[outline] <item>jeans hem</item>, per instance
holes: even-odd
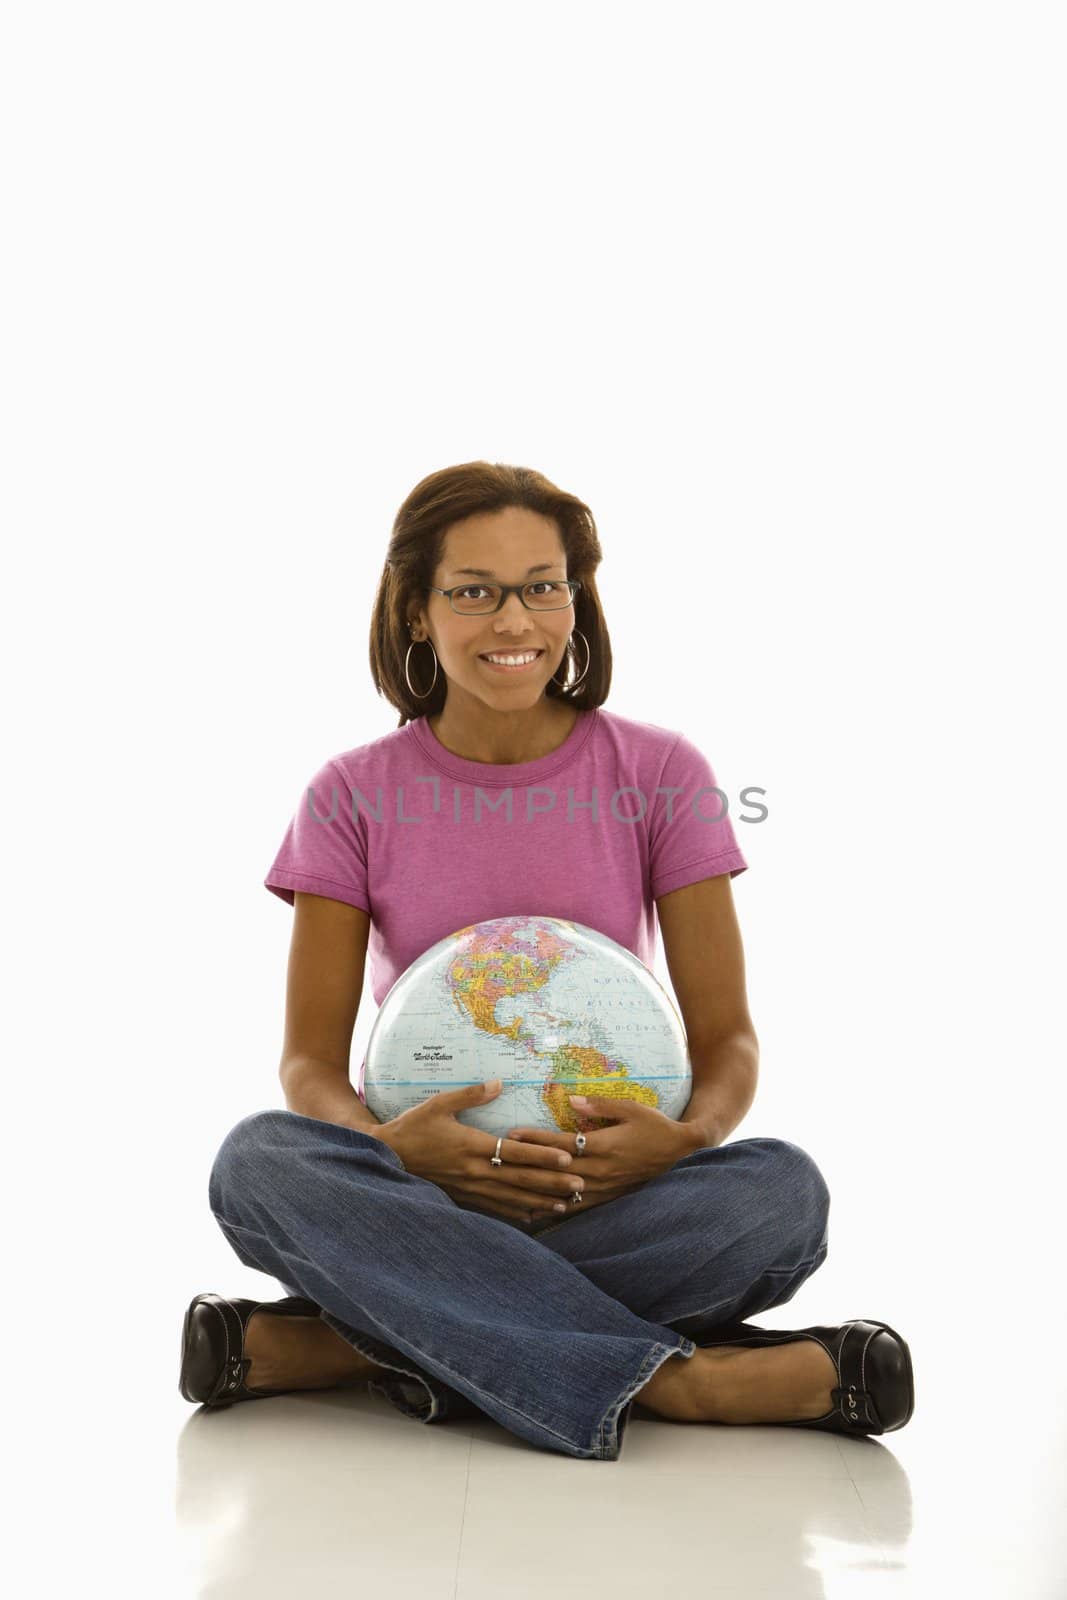
[[[370,1391],[380,1394],[404,1414],[424,1424],[465,1413],[466,1397],[460,1396],[463,1406],[450,1405],[448,1396],[438,1390],[424,1374],[398,1364],[399,1351],[370,1336],[354,1329],[324,1309],[320,1309],[320,1318],[348,1343],[377,1364],[399,1374],[410,1382],[381,1378],[368,1380]],[[471,1406],[471,1414],[477,1414],[476,1408]]]
[[[621,1397],[612,1406],[602,1420],[597,1433],[594,1451],[596,1459],[619,1459],[635,1395],[643,1388],[666,1359],[677,1354],[690,1359],[697,1349],[696,1342],[684,1335],[678,1335],[678,1344],[656,1343],[646,1357],[637,1376]]]
[[[350,1344],[373,1361],[401,1375],[400,1379],[369,1379],[368,1389],[381,1395],[401,1413],[424,1424],[455,1418],[488,1415],[465,1395],[433,1377],[399,1364],[400,1351],[350,1326],[322,1308],[319,1317]],[[554,1435],[574,1456],[610,1460],[619,1459],[634,1398],[664,1361],[675,1354],[691,1359],[698,1347],[695,1341],[679,1333],[675,1344],[657,1341],[646,1355],[636,1376],[610,1407],[596,1427],[591,1448],[585,1448],[563,1435]]]

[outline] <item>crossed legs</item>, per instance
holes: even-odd
[[[656,1415],[675,1421],[745,1424],[782,1422],[823,1416],[832,1409],[831,1389],[837,1380],[833,1362],[820,1345],[806,1338],[791,1343],[752,1350],[728,1346],[698,1349],[690,1360],[674,1356],[663,1363],[634,1398]],[[361,1383],[386,1370],[363,1355],[320,1319],[312,1317],[279,1317],[254,1312],[247,1326],[244,1350],[252,1362],[247,1379],[248,1387],[316,1389]]]

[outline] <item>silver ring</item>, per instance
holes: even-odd
[[[496,1168],[503,1164],[500,1154],[503,1142],[503,1135],[497,1139],[494,1155],[490,1159],[490,1164]],[[576,1136],[576,1150],[579,1155],[583,1153],[586,1145],[586,1136],[579,1132]],[[581,1191],[573,1191],[570,1197],[571,1204],[581,1204],[583,1199]]]
[[[586,1144],[586,1137],[583,1133],[579,1132],[575,1135],[576,1141],[576,1154],[580,1155],[584,1152]],[[571,1204],[580,1204],[583,1200],[583,1195],[581,1191],[573,1191],[570,1197]]]

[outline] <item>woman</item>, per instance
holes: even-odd
[[[709,815],[705,791],[716,788],[713,768],[686,735],[605,712],[612,655],[594,578],[602,553],[589,507],[534,472],[479,461],[434,473],[416,487],[397,516],[371,619],[370,664],[377,688],[401,713],[397,730],[324,763],[290,824],[265,885],[294,907],[281,1078],[288,1109],[252,1113],[226,1134],[210,1174],[210,1207],[240,1261],[278,1279],[288,1295],[269,1303],[198,1293],[185,1315],[180,1385],[184,1397],[213,1407],[295,1390],[366,1381],[404,1414],[424,1422],[485,1413],[536,1446],[583,1458],[618,1459],[632,1402],[671,1420],[809,1426],[856,1434],[889,1432],[910,1418],[914,1396],[908,1346],[887,1324],[865,1320],[792,1332],[763,1331],[741,1319],[786,1302],[827,1256],[828,1189],[814,1161],[794,1143],[764,1137],[724,1143],[754,1100],[758,1055],[729,880],[747,868],[728,817]],[[491,1097],[492,1085],[444,1092],[381,1124],[349,1082],[349,1051],[369,947],[375,1003],[418,955],[456,929],[496,916],[546,913],[597,928],[652,966],[657,915],[693,1066],[692,1098],[680,1120],[639,1104],[592,1100],[569,1132],[516,1128],[500,1140],[456,1120],[456,1113]]]

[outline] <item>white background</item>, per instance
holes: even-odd
[[[815,1155],[833,1191],[829,1260],[775,1325],[872,1318],[989,1345],[989,1386],[1024,1408],[1061,1364],[1062,612],[1065,231],[1062,12],[1050,4],[462,5],[217,4],[13,5],[0,31],[5,488],[7,1218],[11,1398],[25,1403],[24,1461],[40,1495],[79,1472],[56,1571],[109,1526],[91,1487],[96,1451],[148,1414],[156,1449],[173,1450],[179,1319],[199,1289],[269,1298],[276,1286],[237,1264],[206,1206],[207,1170],[224,1133],[248,1111],[285,1104],[277,1078],[291,912],[261,884],[308,777],[326,757],[397,726],[369,679],[368,620],[393,515],[420,477],[472,458],[532,465],[591,504],[605,553],[598,577],[616,659],[608,710],[684,731],[705,750],[728,794],[761,785],[770,817],[736,827],[751,869],[733,883],[762,1058],[758,1100],[732,1137],[784,1136]],[[163,1539],[168,1507],[131,1481],[122,1505]],[[45,1394],[69,1379],[60,1421],[45,1422]],[[367,986],[352,1052],[357,1066],[373,1012]]]

